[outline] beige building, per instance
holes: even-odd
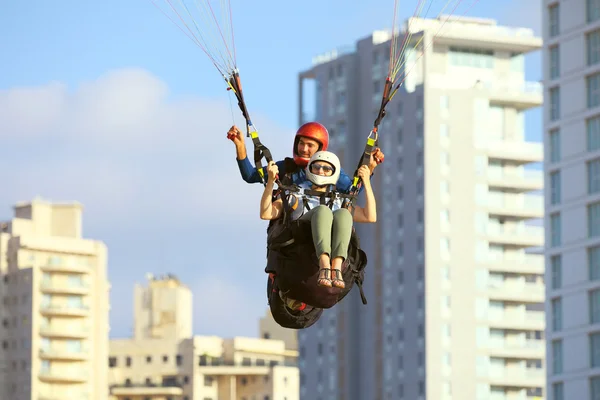
[[[224,339],[217,337],[191,336],[192,316],[192,296],[190,291],[173,276],[151,278],[148,287],[135,287],[135,338],[110,340],[109,383],[112,400],[124,400],[299,400],[299,372],[296,366],[297,350],[286,348],[285,341],[256,338],[241,338]]]
[[[385,163],[378,167],[373,179],[380,218],[376,225],[355,225],[369,259],[364,286],[369,305],[363,306],[356,290],[309,329],[299,333],[302,400],[424,399],[447,400],[488,400],[539,399],[545,395],[544,258],[529,251],[544,245],[544,232],[540,222],[544,215],[543,172],[526,166],[543,161],[543,144],[525,141],[524,112],[542,105],[542,84],[525,80],[524,54],[541,50],[542,40],[529,29],[500,26],[493,20],[462,17],[458,20],[434,19],[414,19],[404,25],[412,31],[412,43],[405,54],[409,74],[402,89],[390,103],[380,129],[379,143],[386,155]],[[314,59],[313,67],[299,75],[301,107],[306,107],[305,86],[314,85],[313,116],[301,108],[300,123],[313,119],[324,123],[331,132],[331,150],[339,154],[346,172],[352,173],[361,154],[381,102],[381,94],[388,67],[390,32],[380,31],[358,41],[354,48],[334,51]]]
[[[82,206],[76,203],[60,204],[37,200],[16,205],[14,218],[0,225],[0,296],[2,303],[0,310],[0,399],[13,400],[63,400],[67,399],[106,400],[108,393],[106,359],[108,355],[108,343],[109,287],[106,268],[107,250],[102,242],[82,238]]]
[[[293,350],[297,350],[297,330],[283,328],[275,322],[269,309],[267,309],[264,317],[261,318],[259,322],[259,337],[266,339],[275,339],[284,341],[286,349]]]

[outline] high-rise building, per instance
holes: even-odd
[[[39,399],[50,400],[74,399],[105,400],[108,394],[106,359],[108,355],[109,284],[107,278],[107,250],[103,242],[82,238],[82,205],[75,203],[63,204],[37,200],[16,205],[14,218],[0,225],[0,296],[2,303],[0,310],[0,344],[0,398],[19,400]]]
[[[546,194],[545,199],[546,257],[547,367],[548,400],[580,399],[587,400],[600,399],[600,0],[570,1],[544,0],[542,4],[544,48],[543,55],[543,72],[545,89],[544,124]]]
[[[299,395],[299,374],[296,362],[298,350],[286,348],[284,340],[238,337],[226,339],[206,336],[191,336],[192,318],[191,292],[174,276],[168,275],[163,277],[151,277],[147,287],[136,286],[134,304],[135,336],[130,339],[114,339],[110,341],[109,368],[109,381],[111,400],[142,399],[169,400],[216,399],[223,400],[280,399],[297,400]]]
[[[542,105],[542,85],[525,79],[524,55],[542,48],[542,41],[529,29],[498,26],[494,20],[470,18],[440,19],[409,19],[404,26],[413,35],[404,56],[407,75],[401,90],[387,107],[387,114],[380,127],[379,144],[387,157],[372,178],[378,204],[378,222],[373,225],[355,224],[368,260],[365,288],[368,305],[362,305],[357,290],[323,316],[315,326],[299,332],[301,399],[319,400],[406,399],[540,399],[544,393],[545,382],[544,257],[529,250],[544,246],[543,227],[534,225],[544,217],[543,198],[535,193],[543,189],[543,172],[529,167],[544,160],[542,144],[525,141],[524,112]],[[354,49],[336,51],[314,58],[312,69],[300,73],[300,123],[312,118],[325,124],[331,132],[331,149],[339,155],[346,172],[353,173],[377,114],[387,70],[391,33],[382,31],[358,41]],[[307,111],[309,83],[314,89],[314,116]]]

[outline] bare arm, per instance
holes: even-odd
[[[362,178],[363,182],[366,199],[366,204],[364,208],[363,207],[355,206],[354,217],[354,222],[365,223],[374,223],[377,221],[376,202],[370,181],[370,170],[367,166],[363,166],[359,171],[358,175]]]
[[[273,191],[275,178],[278,173],[278,167],[272,160],[267,167],[268,179],[264,189],[260,204],[260,218],[264,220],[273,220],[279,218],[283,207],[282,201],[280,198],[274,202],[272,200],[272,193]]]

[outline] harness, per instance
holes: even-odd
[[[308,211],[311,209],[306,199],[310,197],[319,197],[319,205],[325,205],[331,209],[337,200],[341,200],[341,208],[347,208],[353,215],[357,193],[349,194],[342,193],[336,190],[334,185],[329,185],[326,191],[317,191],[312,189],[304,188],[292,183],[291,175],[299,169],[295,162],[289,163],[287,158],[284,163],[285,169],[278,184],[278,188],[273,191],[273,200],[280,197],[283,205],[283,213],[281,222],[283,225],[283,232],[291,230],[290,238],[281,242],[269,243],[267,249],[267,255],[269,251],[278,251],[294,244],[300,245],[299,238],[297,233],[301,222],[292,218],[293,208],[294,204],[289,200],[291,196],[303,199],[304,203],[303,207]],[[363,290],[361,273],[363,269],[357,269],[351,262],[348,266],[352,274],[352,279],[359,289],[361,298],[363,304],[367,304],[367,300]],[[271,221],[269,229],[275,221]]]

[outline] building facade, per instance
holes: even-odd
[[[299,374],[297,366],[297,350],[287,348],[284,340],[239,337],[227,339],[216,337],[192,336],[191,292],[172,275],[164,277],[151,277],[148,287],[136,286],[135,297],[135,328],[136,336],[130,339],[114,339],[110,341],[109,370],[109,381],[111,400],[196,400],[299,400]]]
[[[548,360],[547,365],[548,400],[579,399],[600,399],[600,0],[571,1],[543,0],[543,13],[545,106],[543,119],[544,123],[546,198],[545,226],[547,238],[546,245],[547,347]]]
[[[375,225],[355,225],[368,259],[365,286],[368,305],[362,305],[356,289],[341,303],[326,312],[315,326],[299,333],[301,399],[319,400],[406,399],[541,399],[545,392],[544,256],[529,251],[544,246],[544,228],[530,222],[544,218],[543,197],[535,193],[543,189],[543,172],[525,167],[543,161],[543,145],[525,141],[524,112],[542,105],[542,85],[525,81],[524,54],[542,49],[542,41],[529,29],[498,26],[493,20],[465,18],[445,22],[443,31],[432,41],[444,21],[437,19],[410,19],[405,26],[413,35],[405,56],[405,79],[403,87],[389,105],[380,130],[379,143],[387,158],[372,177],[380,218]],[[324,123],[331,132],[331,149],[339,155],[346,172],[353,173],[377,114],[388,67],[390,32],[375,32],[348,51],[337,51],[314,58],[312,68],[299,74],[299,123],[312,119]],[[314,87],[314,102],[305,98],[309,84]],[[313,103],[314,116],[305,111],[305,103]]]
[[[105,400],[108,395],[107,370],[105,361],[108,355],[109,286],[106,269],[107,257],[106,247],[102,242],[82,238],[82,207],[78,204],[58,204],[37,199],[31,202],[18,204],[14,207],[14,218],[0,225],[0,297],[3,303],[0,312],[1,327],[0,332],[0,398],[15,400],[41,399],[46,400],[78,399],[87,400]]]

